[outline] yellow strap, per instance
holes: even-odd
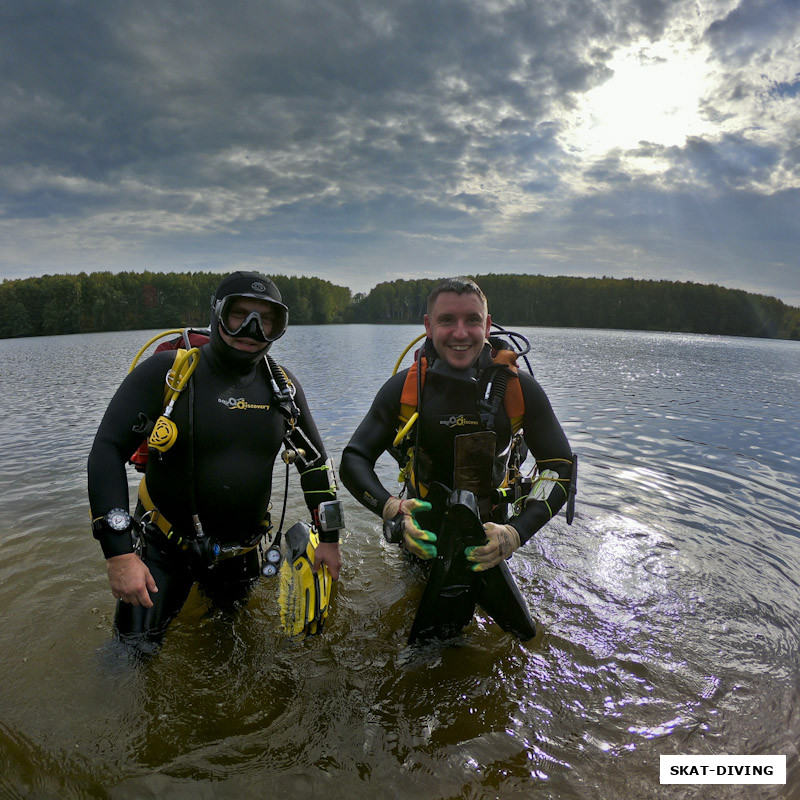
[[[147,489],[145,477],[143,477],[139,485],[138,496],[139,500],[147,512],[149,512],[149,521],[156,525],[167,537],[172,532],[172,526],[161,513],[157,510]]]

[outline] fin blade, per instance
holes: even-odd
[[[298,522],[286,532],[285,537],[289,554],[282,562],[280,571],[279,594],[279,603],[281,626],[285,634],[292,637],[304,634],[313,634],[321,632],[324,621],[328,617],[332,581],[327,567],[323,565],[315,575],[312,570],[316,548],[319,543],[318,534],[306,523]]]
[[[479,579],[477,586],[477,603],[500,628],[515,635],[522,641],[528,641],[536,635],[536,627],[527,605],[506,561],[485,572],[478,573]]]
[[[438,555],[431,565],[429,578],[422,596],[409,636],[408,643],[428,638],[444,638],[455,635],[471,621],[477,604],[503,630],[514,634],[524,642],[535,636],[536,627],[527,605],[506,562],[486,572],[473,572],[464,554],[465,547],[483,544],[486,539],[474,494],[464,490],[455,490],[446,500],[447,507],[437,541]]]
[[[437,538],[437,554],[430,568],[430,574],[409,634],[408,643],[430,638],[447,638],[457,634],[473,619],[476,603],[477,573],[472,572],[464,554],[464,549],[469,546],[482,544],[485,540],[485,533],[478,514],[477,503],[473,494],[469,491],[457,490],[449,494],[445,501],[447,508]]]

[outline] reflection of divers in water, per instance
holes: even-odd
[[[408,640],[456,635],[472,618],[477,604],[502,628],[527,641],[535,635],[534,622],[504,559],[489,567],[477,561],[475,550],[488,544],[486,523],[509,527],[522,545],[568,502],[568,521],[572,520],[576,474],[575,458],[544,392],[532,375],[517,370],[517,358],[525,357],[531,346],[523,335],[494,326],[496,332],[489,336],[488,314],[484,342],[473,362],[466,367],[454,364],[471,343],[453,349],[456,355],[442,356],[436,348],[425,318],[428,337],[410,367],[387,380],[343,453],[340,471],[344,484],[362,504],[384,517],[385,538],[399,543],[429,566],[428,580]],[[389,451],[400,464],[403,500],[392,496],[379,482],[373,466],[383,451]],[[521,468],[530,450],[537,462],[531,475],[524,475]],[[443,290],[461,296],[460,288]]]

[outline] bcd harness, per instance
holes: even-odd
[[[517,353],[495,336],[489,338],[491,348],[491,363],[482,372],[486,384],[476,405],[482,431],[455,437],[453,488],[472,491],[478,499],[482,519],[490,519],[496,506],[507,506],[507,512],[519,513],[529,499],[540,500],[550,509],[547,499],[556,486],[565,494],[567,501],[567,522],[572,524],[577,475],[577,455],[573,454],[571,478],[561,478],[554,470],[546,468],[549,460],[570,463],[566,458],[537,461],[530,476],[524,476],[521,471],[527,452],[522,429],[525,411],[525,402],[518,374]],[[407,373],[401,392],[397,434],[389,451],[401,467],[398,480],[407,489],[413,486],[417,497],[424,498],[429,488],[419,481],[418,461],[420,450],[418,421],[425,382],[430,363],[428,354],[421,350]],[[511,441],[508,449],[498,456],[495,452],[495,420],[502,404],[511,428]],[[416,436],[412,431],[416,423]]]
[[[295,401],[295,388],[285,371],[266,353],[264,362],[277,409],[284,420],[286,431],[283,438],[284,448],[282,456],[287,468],[286,488],[281,519],[274,544],[279,545],[286,508],[289,464],[297,462],[308,471],[316,469],[330,470],[328,490],[323,491],[335,497],[336,485],[330,458],[320,467],[311,466],[322,456],[298,424],[300,411]],[[191,343],[190,334],[197,332],[186,329],[173,329],[162,333],[148,341],[137,354],[132,363],[129,371],[133,370],[141,356],[152,343],[165,336],[178,333],[183,337],[171,343],[176,350],[175,358],[165,380],[165,406],[146,441],[148,455],[153,450],[162,455],[174,445],[179,432],[171,416],[176,401],[187,385],[191,387],[191,377],[199,362],[200,352],[199,347],[188,347]],[[193,493],[190,499],[194,531],[192,535],[178,533],[171,524],[157,509],[150,495],[143,476],[138,489],[138,501],[142,511],[140,519],[145,524],[153,525],[165,535],[167,539],[183,549],[199,550],[206,561],[211,563],[248,552],[258,547],[263,538],[272,528],[269,511],[259,525],[258,532],[239,545],[221,546],[204,533],[195,505]],[[130,460],[137,470],[144,472],[147,459],[142,459],[143,444]],[[192,435],[191,413],[188,435]],[[180,343],[186,344],[188,348],[176,347]]]

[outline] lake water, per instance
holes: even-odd
[[[404,643],[423,586],[394,548],[383,542],[377,521],[344,493],[349,528],[343,542],[345,565],[325,634],[298,643],[279,636],[276,583],[261,581],[247,607],[232,615],[211,610],[193,593],[154,661],[136,669],[109,646],[113,607],[100,550],[89,533],[84,463],[106,404],[148,333],[134,332],[0,341],[3,412],[0,428],[0,798],[175,798],[326,797],[461,798],[800,798],[798,689],[800,685],[800,342],[609,331],[522,329],[534,342],[531,362],[581,460],[577,515],[571,528],[560,514],[510,564],[542,630],[532,642],[522,645],[479,616],[456,643],[409,650]],[[399,355],[419,330],[411,326],[293,327],[272,352],[301,379],[334,461]],[[659,756],[673,754],[786,754],[786,786],[659,786]],[[287,521],[305,517],[294,475]],[[388,486],[395,485],[396,469],[388,460],[379,464]]]

